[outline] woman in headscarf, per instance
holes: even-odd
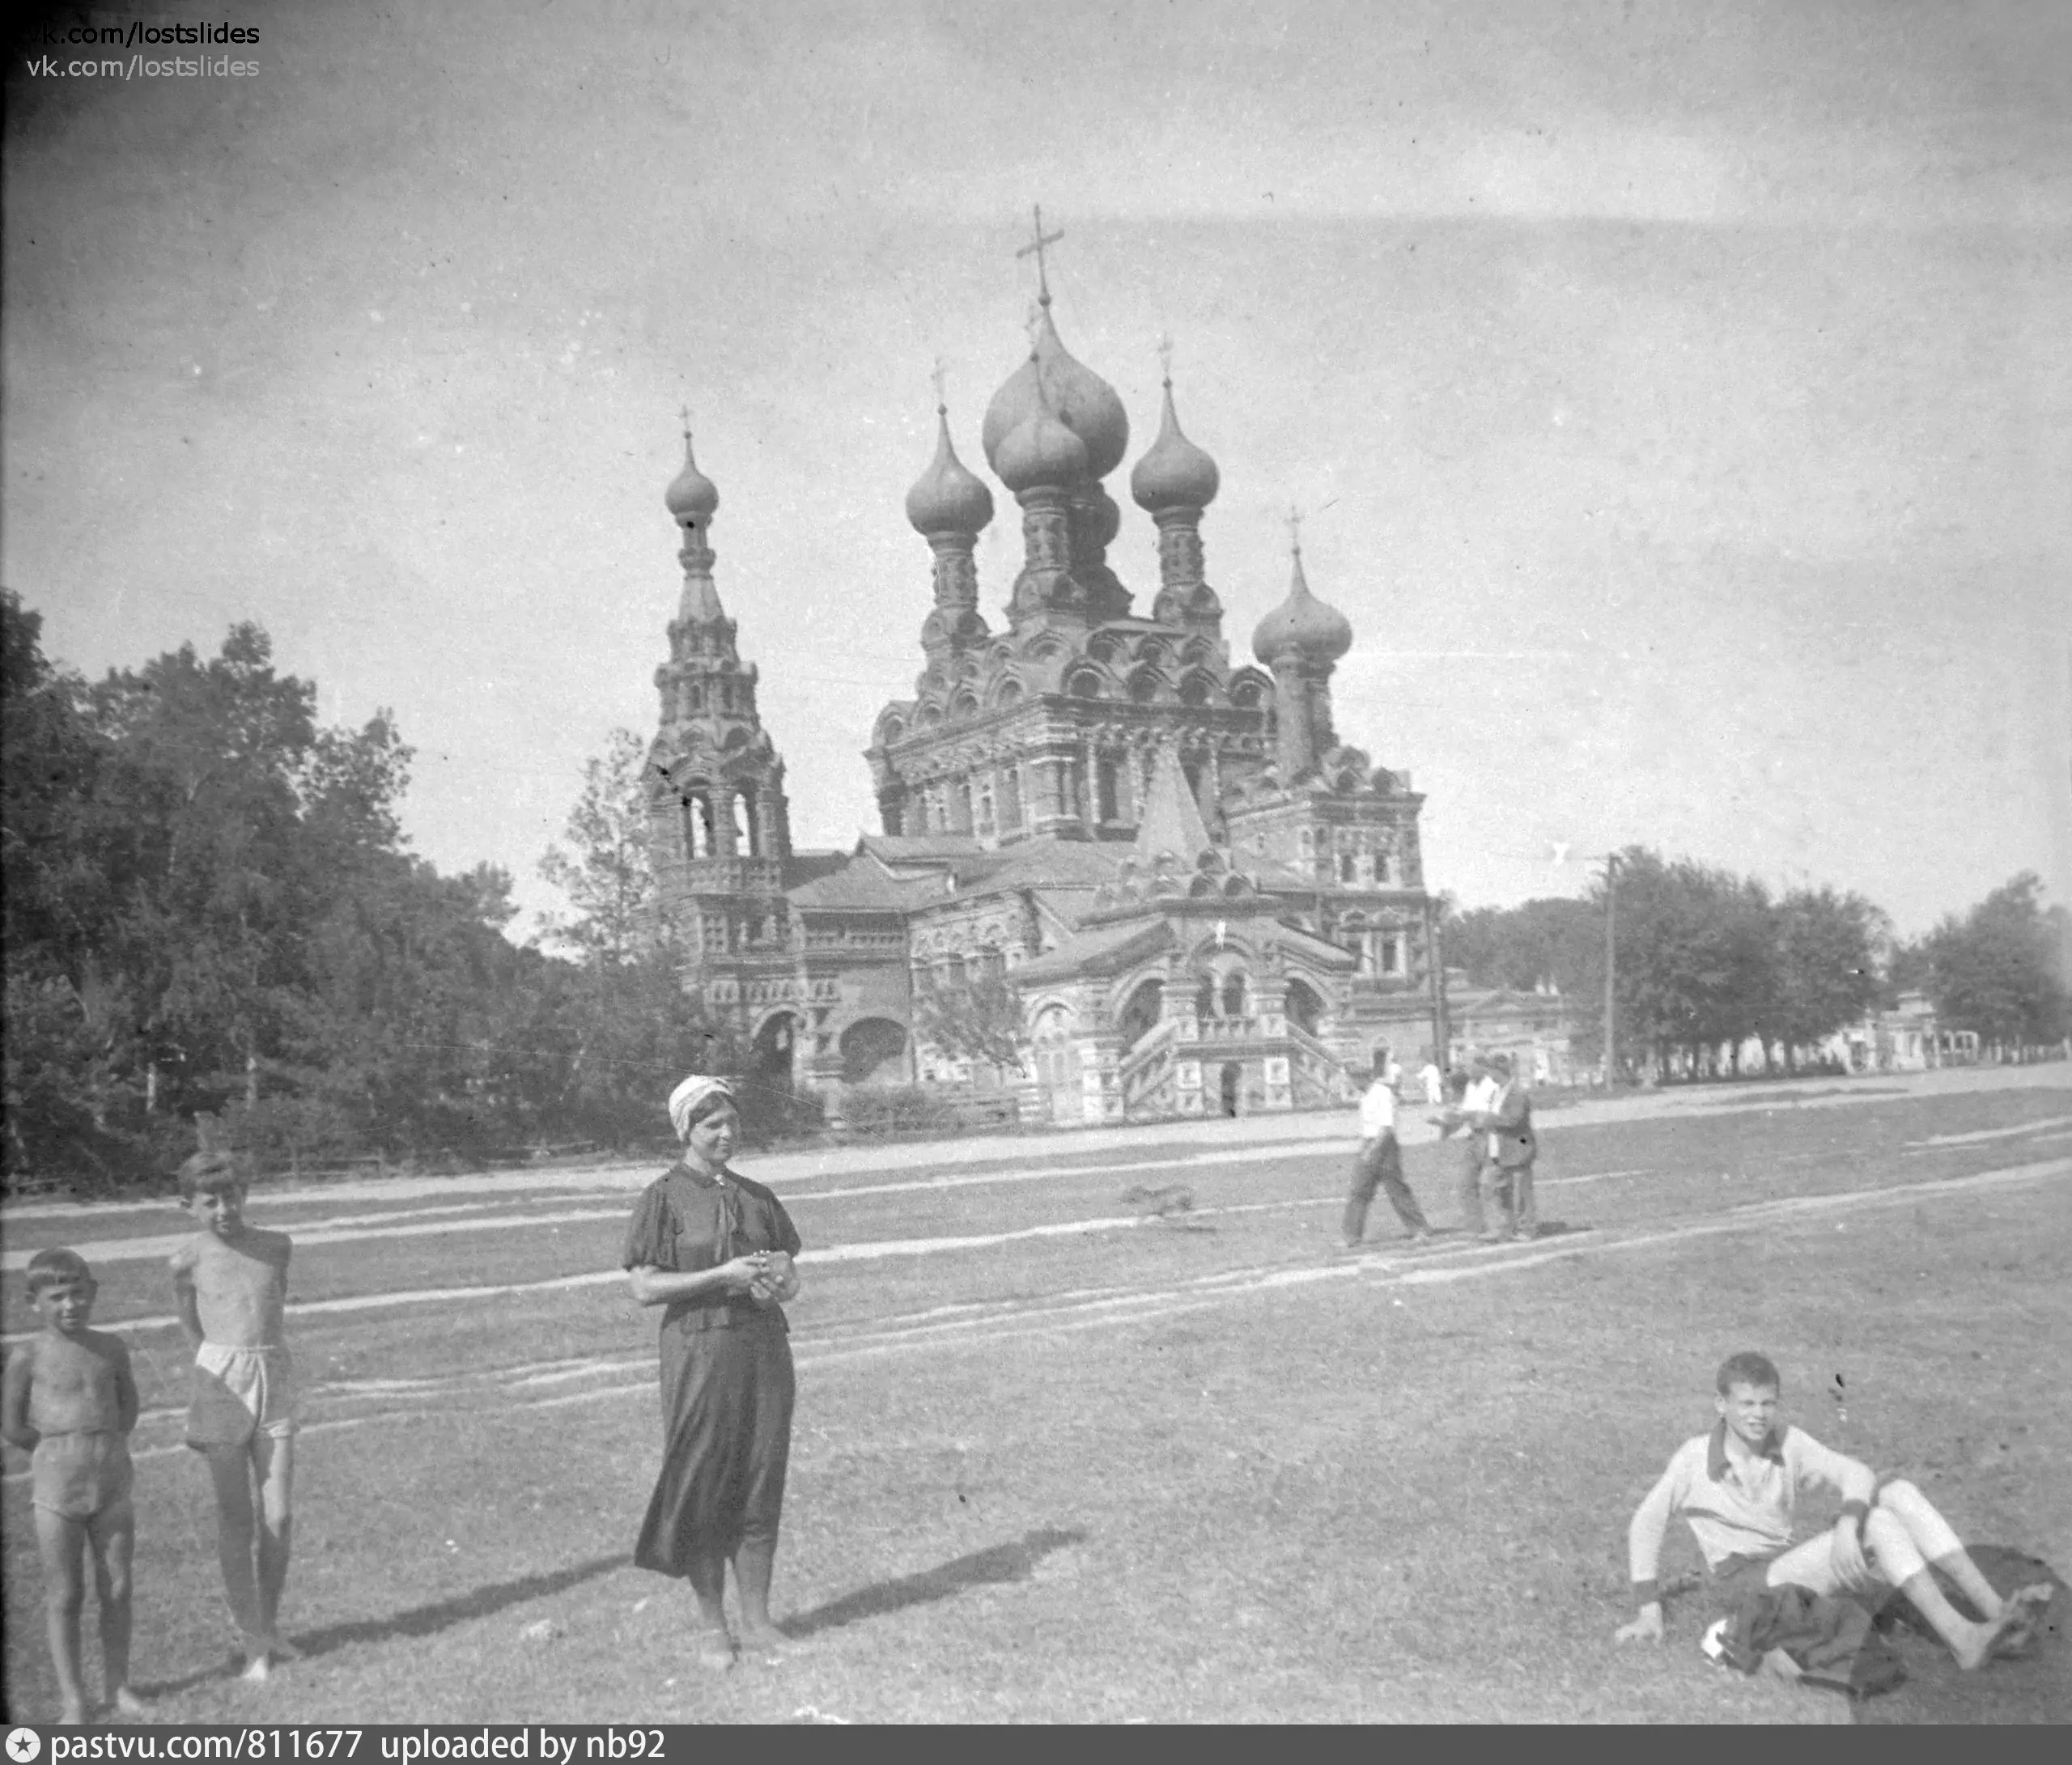
[[[770,1619],[769,1592],[788,1455],[795,1382],[782,1304],[796,1292],[799,1237],[784,1208],[769,1190],[726,1169],[741,1128],[733,1090],[725,1080],[694,1075],[675,1088],[669,1109],[683,1151],[678,1163],[643,1191],[630,1224],[623,1261],[636,1301],[660,1306],[660,1382],[665,1438],[664,1462],[640,1534],[634,1559],[640,1567],[690,1580],[704,1626],[697,1658],[714,1670],[731,1666],[735,1655],[724,1610],[725,1564],[732,1560],[741,1609],[741,1648],[766,1657],[783,1653],[787,1641]]]

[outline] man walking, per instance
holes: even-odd
[[[1356,1250],[1362,1241],[1368,1211],[1377,1187],[1383,1188],[1414,1245],[1429,1241],[1431,1234],[1416,1199],[1406,1182],[1395,1126],[1396,1098],[1389,1077],[1386,1051],[1376,1050],[1370,1083],[1360,1103],[1361,1145],[1357,1157],[1343,1222],[1344,1247]]]

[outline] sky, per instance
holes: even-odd
[[[1337,729],[1421,791],[1427,885],[1471,907],[1582,890],[1592,855],[1637,842],[1765,880],[1859,890],[1913,936],[2026,869],[2072,901],[2072,9],[1845,0],[1259,4],[688,4],[432,0],[400,6],[260,2],[53,11],[46,27],[205,20],[258,30],[257,44],[136,53],[242,59],[249,74],[53,76],[93,49],[17,43],[6,67],[1,575],[44,619],[46,651],[91,676],[256,620],[334,723],[392,711],[416,755],[403,821],[414,849],[446,871],[501,863],[528,914],[561,905],[536,868],[614,727],[649,733],[681,576],[661,493],[681,460],[680,405],[720,494],[715,575],[788,770],[796,843],[845,846],[877,822],[862,752],[878,708],[911,692],[931,570],[902,501],[932,453],[937,362],[962,458],[977,470],[984,405],[1026,354],[1031,205],[1042,204],[1059,333],[1126,401],[1135,458],[1156,433],[1161,336],[1183,426],[1223,474],[1203,536],[1235,662],[1289,581],[1287,510],[1299,507],[1308,580],[1357,634],[1332,684]],[[982,609],[996,626],[1021,549],[1013,501],[995,482],[996,520],[979,542]],[[1127,464],[1109,483],[1126,512],[1110,559],[1145,610],[1157,580],[1152,524],[1126,498]]]

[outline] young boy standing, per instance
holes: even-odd
[[[45,1250],[32,1257],[25,1274],[30,1302],[43,1323],[42,1331],[8,1360],[0,1390],[0,1430],[10,1443],[31,1452],[33,1512],[45,1576],[48,1638],[62,1698],[61,1724],[79,1724],[87,1720],[81,1664],[80,1623],[83,1604],[83,1555],[90,1547],[97,1597],[104,1686],[108,1701],[124,1714],[138,1715],[145,1708],[129,1687],[134,1516],[130,1496],[133,1473],[127,1440],[138,1418],[138,1400],[126,1347],[117,1338],[87,1327],[97,1288],[86,1261],[70,1250]]]
[[[1639,1615],[1617,1631],[1617,1640],[1660,1641],[1664,1630],[1655,1575],[1663,1534],[1672,1513],[1684,1516],[1705,1556],[1719,1604],[1731,1604],[1746,1589],[1794,1585],[1819,1596],[1900,1591],[1968,1671],[2026,1640],[2052,1591],[2048,1583],[2022,1589],[2003,1600],[1976,1568],[1951,1526],[1910,1482],[1879,1480],[1865,1464],[1825,1448],[1798,1428],[1777,1424],[1781,1381],[1774,1364],[1760,1354],[1742,1352],[1726,1360],[1716,1375],[1717,1423],[1711,1432],[1686,1442],[1635,1513],[1629,1528],[1629,1561]],[[1792,1521],[1796,1494],[1808,1486],[1841,1494],[1842,1512],[1831,1530],[1794,1546]],[[1962,1618],[1930,1573],[1930,1564],[1949,1575],[1984,1619]]]
[[[295,1406],[292,1365],[283,1338],[283,1313],[291,1245],[287,1234],[253,1228],[243,1218],[247,1186],[229,1153],[206,1152],[189,1159],[180,1172],[183,1201],[202,1228],[170,1259],[176,1302],[185,1331],[197,1350],[186,1439],[209,1464],[217,1512],[219,1560],[231,1612],[243,1636],[247,1679],[265,1680],[272,1660],[294,1653],[278,1635],[278,1610],[289,1565]]]

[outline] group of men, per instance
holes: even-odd
[[[1454,1101],[1431,1119],[1444,1139],[1459,1131],[1466,1134],[1461,1185],[1462,1211],[1466,1231],[1485,1243],[1533,1238],[1538,1230],[1532,1172],[1537,1150],[1530,1093],[1516,1076],[1510,1056],[1497,1052],[1472,1057],[1467,1068],[1454,1075]],[[1370,1083],[1360,1103],[1361,1140],[1343,1222],[1344,1247],[1356,1250],[1362,1243],[1369,1208],[1378,1188],[1384,1190],[1414,1245],[1430,1241],[1432,1232],[1405,1178],[1395,1127],[1397,1071],[1384,1048],[1376,1052]],[[1488,1221],[1492,1204],[1497,1224],[1492,1229]]]

